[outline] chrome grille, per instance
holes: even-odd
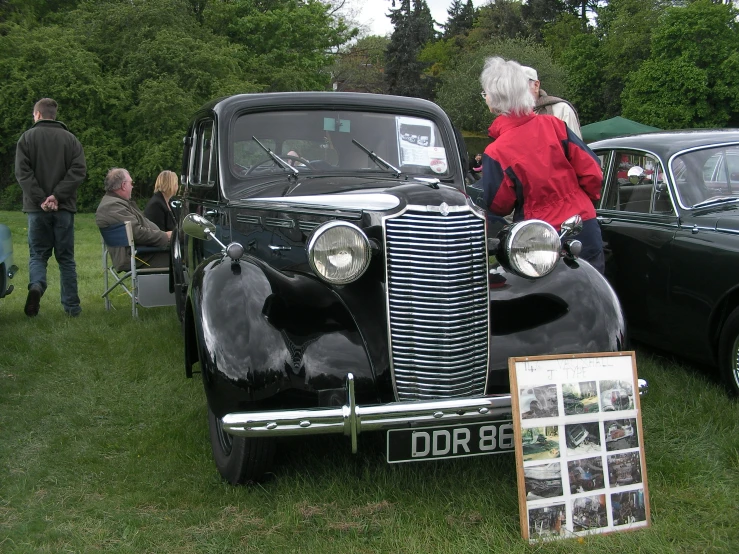
[[[451,213],[445,216],[424,211],[406,211],[398,217],[385,220],[386,255],[388,286],[388,307],[393,375],[398,400],[429,399],[484,394],[488,362],[488,291],[484,220],[469,211]]]

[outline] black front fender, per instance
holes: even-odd
[[[194,274],[189,292],[198,345],[198,354],[209,404],[217,416],[243,408],[286,391],[302,396],[308,406],[320,391],[343,389],[347,372],[352,372],[357,380],[357,390],[374,393],[374,374],[361,337],[351,316],[342,301],[331,288],[314,278],[301,274],[288,274],[277,271],[253,258],[245,258],[238,262],[219,257],[205,261]]]

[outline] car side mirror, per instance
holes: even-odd
[[[629,169],[627,174],[629,182],[634,185],[639,184],[646,176],[644,172],[644,169],[638,166],[634,166]]]
[[[582,217],[578,214],[577,214],[568,218],[561,224],[560,229],[560,239],[568,235],[575,235],[579,234],[582,230],[583,226],[583,222]]]
[[[214,237],[216,226],[205,218],[197,214],[188,214],[183,221],[183,230],[188,235],[201,240],[209,240]]]

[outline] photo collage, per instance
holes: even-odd
[[[581,356],[573,355],[565,357],[544,356],[511,359],[511,372],[514,412],[521,517],[523,536],[531,541],[548,540],[648,526],[649,514],[635,363],[632,352]]]

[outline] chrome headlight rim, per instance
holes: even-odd
[[[505,252],[510,270],[520,276],[531,279],[537,279],[542,278],[551,273],[556,267],[561,255],[561,243],[559,235],[554,227],[550,224],[542,220],[535,219],[531,219],[516,223],[511,227],[505,240]],[[514,250],[515,245],[514,242],[519,239],[522,233],[529,230],[532,226],[541,227],[543,231],[550,232],[556,239],[556,246],[552,249],[553,257],[553,262],[539,274],[532,274],[524,267],[520,263],[520,261]]]
[[[347,221],[337,220],[333,220],[320,225],[313,232],[307,244],[307,254],[309,264],[314,274],[327,283],[334,285],[343,285],[351,283],[359,279],[365,273],[369,266],[371,255],[371,246],[368,236],[356,225]],[[341,279],[332,279],[325,275],[316,265],[314,254],[316,244],[321,237],[328,231],[337,227],[346,227],[356,234],[361,240],[364,251],[361,270],[349,277]]]

